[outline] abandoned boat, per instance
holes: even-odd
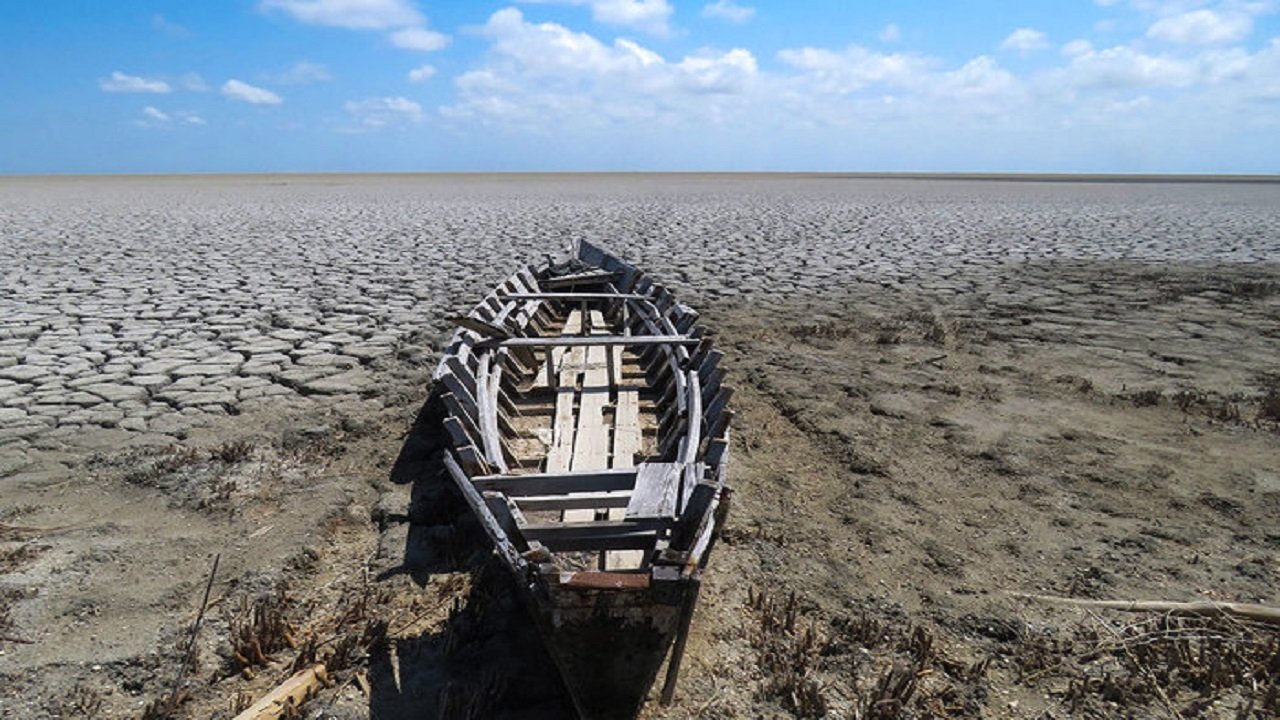
[[[583,240],[567,260],[542,268],[524,267],[499,284],[468,316],[462,318],[434,377],[452,447],[444,463],[519,587],[582,719],[634,719],[671,650],[662,700],[670,702],[704,566],[729,506],[725,482],[733,388],[723,384],[722,355],[703,328],[693,326],[698,315],[632,265]]]

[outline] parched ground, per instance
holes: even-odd
[[[308,661],[327,661],[336,681],[308,710],[314,717],[565,717],[564,693],[468,518],[439,476],[427,382],[448,315],[465,308],[514,265],[586,236],[624,252],[700,310],[727,353],[735,395],[732,515],[706,581],[676,704],[646,709],[645,717],[1272,717],[1279,709],[1280,644],[1274,631],[1246,624],[1121,614],[1029,600],[1027,594],[1099,599],[1229,600],[1279,605],[1280,535],[1280,184],[889,180],[796,176],[284,177],[3,179],[0,190],[0,285],[0,715],[19,717],[139,717],[180,682],[176,715],[225,717]],[[220,562],[189,670],[182,659],[215,555]]]

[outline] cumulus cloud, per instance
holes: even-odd
[[[333,78],[324,65],[307,61],[299,61],[285,71],[267,76],[268,80],[274,83],[284,85],[304,85],[328,81]]]
[[[406,98],[397,96],[372,98],[355,101],[349,101],[344,104],[344,110],[359,122],[359,130],[369,131],[395,125],[421,123],[425,117],[420,104]]]
[[[145,106],[142,111],[145,116],[153,120],[161,122],[167,122],[170,120],[170,116],[163,112],[152,106]]]
[[[404,49],[427,52],[439,50],[450,44],[449,36],[427,28],[427,19],[410,0],[262,0],[260,7],[264,10],[278,9],[305,23],[359,30],[375,30],[388,31],[387,37],[392,45]]]
[[[892,88],[908,87],[915,84],[936,65],[936,61],[922,56],[903,53],[882,53],[859,46],[852,46],[840,51],[809,47],[781,50],[777,56],[782,62],[805,74],[819,91],[836,94],[848,94],[871,86],[880,85]]]
[[[276,105],[282,103],[282,97],[271,91],[250,85],[237,79],[230,79],[221,86],[221,93],[230,99],[257,105]]]
[[[1045,33],[1032,28],[1019,28],[1011,33],[1001,44],[1001,49],[1014,50],[1024,54],[1049,47]]]
[[[417,83],[423,83],[435,76],[437,72],[436,68],[428,64],[412,69],[408,73],[408,78],[410,82]]]
[[[705,49],[672,61],[636,42],[622,38],[606,44],[590,34],[574,31],[555,23],[529,23],[518,9],[508,8],[494,13],[480,32],[491,44],[483,65],[455,79],[458,101],[442,110],[444,116],[511,124],[549,123],[556,117],[604,126],[616,122],[633,122],[691,114],[716,120],[749,95],[759,74],[756,58],[744,48],[725,51]]]
[[[668,0],[519,0],[526,3],[559,4],[589,7],[593,20],[605,24],[628,27],[651,33],[662,35],[670,33],[669,20],[674,11]]]
[[[399,48],[428,52],[436,51],[447,47],[450,43],[450,38],[446,35],[421,27],[414,27],[400,30],[390,34],[389,38],[392,44]]]
[[[755,15],[756,8],[739,5],[733,0],[719,0],[704,6],[701,12],[703,17],[721,20],[737,24],[745,23]]]
[[[165,81],[128,75],[119,71],[113,71],[109,78],[103,78],[99,80],[99,86],[102,91],[107,92],[136,93],[153,93],[162,94],[171,92],[171,86]]]
[[[409,0],[262,0],[260,7],[264,10],[280,10],[305,23],[342,28],[368,30],[381,30],[419,25],[424,22],[423,16]]]
[[[1147,31],[1147,37],[1174,43],[1209,45],[1235,42],[1243,39],[1251,33],[1253,26],[1252,17],[1242,12],[1219,12],[1207,9],[1201,9],[1158,19]]]

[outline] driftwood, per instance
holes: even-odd
[[[276,720],[285,716],[288,707],[295,708],[314,694],[321,687],[329,683],[324,664],[316,664],[297,673],[234,718],[234,720]]]
[[[1205,601],[1189,602],[1157,601],[1118,601],[1092,600],[1019,593],[1012,593],[1016,596],[1036,601],[1129,612],[1163,613],[1186,616],[1214,616],[1227,615],[1272,625],[1280,625],[1280,608],[1254,604]]]

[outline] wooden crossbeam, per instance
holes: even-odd
[[[539,292],[516,292],[503,297],[521,300],[650,300],[649,296],[632,293],[575,293],[569,292],[561,293]]]
[[[536,524],[524,526],[521,531],[526,538],[541,542],[553,551],[620,550],[639,550],[651,548],[656,541],[658,533],[671,526],[670,521],[651,519],[639,520]]]
[[[629,490],[634,486],[637,472],[633,469],[603,470],[574,473],[535,474],[519,475],[488,475],[474,478],[473,482],[477,490],[502,492],[512,497]]]
[[[586,492],[561,495],[543,495],[523,496],[515,498],[521,509],[527,512],[554,510],[592,509],[603,508],[627,508],[631,495],[625,492]]]
[[[698,338],[680,335],[634,335],[628,336],[595,335],[585,336],[520,337],[503,340],[487,340],[476,343],[476,349],[528,347],[529,348],[560,347],[631,346],[678,346],[682,347],[695,346],[700,342]]]

